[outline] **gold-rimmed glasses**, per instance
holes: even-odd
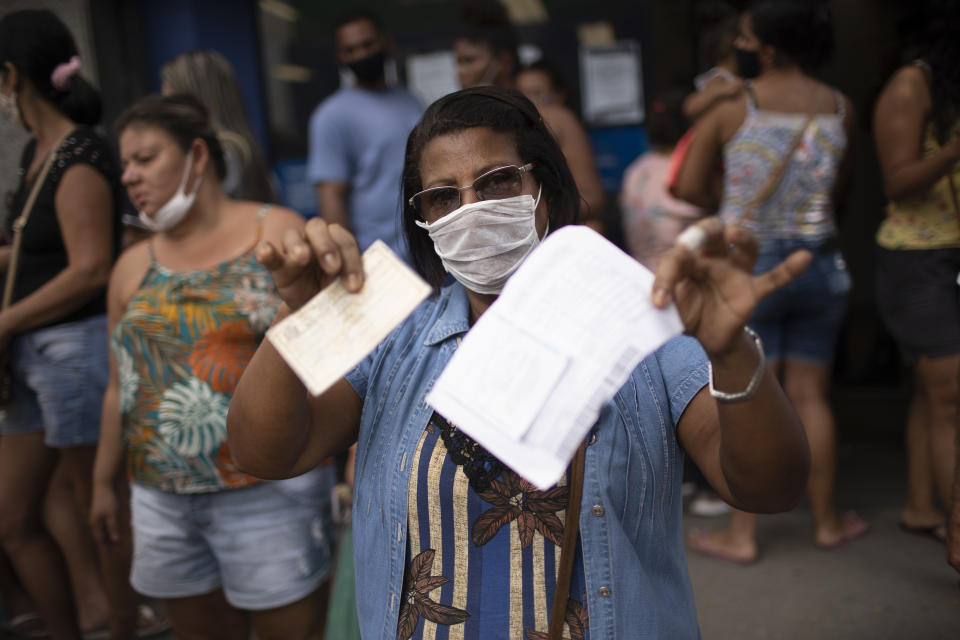
[[[508,165],[490,170],[477,177],[472,184],[463,187],[449,186],[439,186],[420,191],[409,198],[408,203],[418,211],[424,220],[435,220],[454,211],[461,206],[461,191],[472,189],[479,200],[494,200],[518,196],[523,194],[522,175],[535,167],[534,162],[522,165]]]

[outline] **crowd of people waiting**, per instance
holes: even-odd
[[[662,91],[647,107],[651,149],[626,170],[619,200],[627,249],[656,274],[650,301],[677,307],[686,333],[643,360],[604,410],[558,485],[541,492],[426,404],[425,396],[463,338],[525,258],[549,234],[579,221],[601,231],[606,200],[585,129],[565,103],[562,78],[547,61],[521,67],[514,33],[499,2],[464,2],[463,24],[452,42],[462,89],[424,108],[403,87],[387,85],[383,64],[390,42],[376,16],[360,10],[344,14],[333,29],[337,60],[356,80],[320,105],[309,120],[309,171],[322,215],[311,220],[275,203],[275,188],[245,116],[231,65],[215,51],[186,52],[163,67],[162,93],[137,100],[113,123],[115,146],[97,128],[102,110],[67,27],[49,10],[21,10],[0,17],[0,114],[29,131],[0,252],[6,282],[0,319],[0,599],[10,631],[26,637],[130,639],[172,630],[185,639],[225,638],[426,638],[443,629],[462,638],[695,638],[699,633],[684,549],[744,564],[757,560],[756,514],[789,510],[808,492],[817,547],[833,550],[868,533],[868,522],[835,506],[836,426],[826,394],[850,281],[839,247],[837,211],[850,170],[854,115],[850,99],[812,75],[831,47],[829,16],[807,2],[763,0],[717,26],[710,69],[689,90]],[[900,527],[945,542],[948,561],[960,571],[960,485],[956,415],[960,385],[960,190],[959,10],[944,2],[914,59],[890,79],[876,105],[875,136],[889,206],[878,236],[877,294],[881,315],[917,375],[907,428],[907,496]],[[319,397],[310,395],[264,334],[336,280],[350,293],[363,288],[362,251],[378,238],[387,241],[431,286],[434,292],[369,355]],[[684,460],[732,511],[727,529],[683,535]],[[345,545],[334,514],[346,510],[333,491],[339,475],[352,485],[352,522]]]

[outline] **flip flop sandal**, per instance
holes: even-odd
[[[693,531],[687,538],[686,544],[689,549],[702,555],[726,561],[741,566],[746,566],[755,563],[759,556],[759,554],[751,558],[746,558],[730,554],[720,547],[714,544],[710,539],[711,531]]]
[[[37,612],[29,612],[15,616],[8,621],[3,627],[4,632],[16,637],[37,640],[45,639],[50,637],[43,621]]]
[[[942,543],[946,542],[946,523],[928,526],[911,526],[900,520],[898,524],[901,531],[911,534],[930,538]]]
[[[845,513],[841,516],[845,524],[853,525],[848,531],[836,541],[829,544],[815,543],[818,548],[828,551],[838,549],[851,542],[860,538],[870,531],[870,525],[854,511],[850,511]]]
[[[171,626],[167,620],[156,612],[150,605],[142,604],[138,608],[138,614],[136,634],[136,638],[149,638],[163,633],[170,630]],[[83,640],[109,640],[110,634],[109,626],[83,633]]]
[[[138,609],[138,621],[136,634],[138,638],[150,638],[166,632],[171,629],[171,625],[167,619],[161,615],[151,606],[147,604],[141,604]]]

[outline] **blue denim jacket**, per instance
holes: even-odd
[[[674,339],[640,363],[627,382],[605,408],[591,434],[596,435],[587,451],[580,524],[591,638],[597,640],[663,638],[674,640],[700,637],[683,545],[681,483],[683,455],[675,435],[675,427],[688,402],[707,382],[707,360],[697,341],[683,337]],[[345,377],[364,401],[355,472],[353,531],[358,611],[364,639],[395,638],[402,591],[407,541],[407,492],[411,457],[433,411],[423,400],[457,347],[457,339],[469,329],[469,306],[464,287],[454,283],[426,301],[369,356]]]

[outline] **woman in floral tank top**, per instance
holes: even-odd
[[[812,72],[829,51],[833,41],[829,16],[812,4],[781,0],[759,1],[740,17],[740,34],[734,43],[740,75],[748,81],[743,97],[718,104],[697,122],[696,134],[678,180],[677,193],[684,199],[705,206],[719,203],[719,216],[727,223],[750,229],[760,241],[755,270],[764,271],[800,249],[812,254],[811,265],[795,282],[759,304],[748,323],[763,339],[766,355],[806,428],[813,461],[808,491],[814,523],[813,544],[824,549],[834,549],[865,534],[869,525],[854,512],[842,513],[835,504],[836,426],[827,395],[831,368],[851,282],[838,246],[835,211],[849,162],[848,141],[854,128],[850,99],[814,78]],[[756,516],[734,510],[728,529],[691,536],[687,545],[698,552],[742,564],[757,560]],[[724,166],[723,190],[716,203],[710,203],[710,173],[720,157]]]
[[[303,228],[303,219],[292,210],[230,199],[223,191],[224,155],[201,104],[191,96],[148,97],[129,108],[117,121],[124,185],[144,224],[155,232],[152,238],[130,248],[117,263],[108,290],[108,320],[112,351],[110,381],[104,402],[100,446],[97,454],[92,522],[104,548],[130,547],[131,534],[121,502],[124,459],[131,488],[133,562],[130,580],[136,590],[148,596],[163,599],[176,634],[188,637],[247,637],[251,626],[260,637],[313,638],[313,629],[322,628],[323,602],[320,590],[329,572],[330,551],[325,533],[332,469],[319,467],[299,477],[279,482],[262,481],[237,470],[226,442],[226,414],[236,383],[265,333],[280,302],[268,272],[255,259],[252,251],[261,238],[281,242],[285,233]]]

